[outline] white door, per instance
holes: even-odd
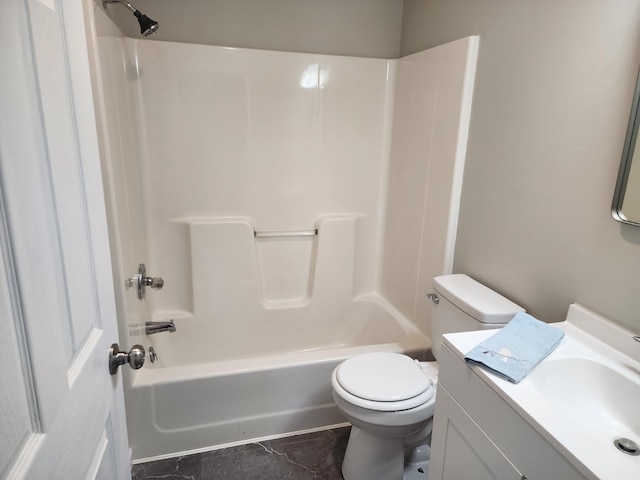
[[[73,0],[0,0],[0,328],[2,333],[0,351],[0,479],[130,479],[121,376],[108,374],[108,347],[117,340],[115,306],[102,187],[81,1]]]

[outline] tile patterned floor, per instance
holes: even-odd
[[[350,430],[350,426],[307,434],[265,441],[218,450],[135,465],[132,469],[132,480],[150,480],[154,479],[173,480],[281,480],[286,479],[305,480],[310,479],[333,480],[342,480],[340,470]]]

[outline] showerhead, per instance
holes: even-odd
[[[103,6],[106,10],[107,3],[114,3],[121,4],[127,7],[134,15],[137,18],[140,25],[141,33],[144,36],[148,36],[157,31],[159,27],[159,23],[151,19],[139,11],[128,2],[124,0],[102,0]]]
[[[134,14],[137,18],[140,25],[141,31],[142,36],[148,36],[157,31],[159,24],[145,15],[136,10]]]

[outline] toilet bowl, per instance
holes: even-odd
[[[344,417],[353,425],[342,468],[345,480],[404,478],[406,450],[415,457],[409,469],[417,471],[420,466],[412,464],[428,461],[428,456],[413,452],[413,447],[426,446],[426,440],[430,434],[435,403],[435,381],[426,375],[421,365],[405,355],[393,353],[370,353],[351,358],[338,366],[332,373],[333,398]],[[410,437],[413,445],[407,444]]]
[[[334,401],[345,418],[353,425],[342,467],[344,480],[408,480],[427,478],[430,448],[430,440],[435,402],[438,368],[437,362],[418,362],[403,354],[382,352],[359,355],[344,361],[334,369],[331,379]],[[524,309],[465,275],[446,275],[434,278],[434,293],[429,296],[432,300],[432,351],[437,359],[444,333],[502,327],[518,312]]]

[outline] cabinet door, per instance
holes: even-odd
[[[489,438],[459,405],[442,385],[438,385],[432,442],[431,459],[429,471],[431,480],[523,480],[523,476],[509,461]]]

